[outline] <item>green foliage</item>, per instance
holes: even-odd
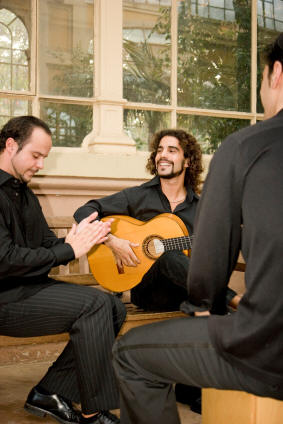
[[[52,132],[53,146],[77,147],[80,146],[85,135],[86,135],[92,130],[92,107],[68,104],[62,104],[49,102],[43,104],[41,107],[41,111],[42,119],[46,121],[50,127]]]
[[[190,106],[202,108],[246,111],[250,110],[250,19],[250,0],[245,1],[245,8],[241,9],[236,5],[243,0],[234,0],[235,21],[228,21],[205,18],[191,14],[191,1],[185,1],[180,4],[178,26],[178,105],[183,106]]]
[[[159,104],[166,104],[170,103],[170,75],[168,71],[168,59],[166,49],[160,49],[159,54],[154,53],[153,49],[147,40],[138,44],[129,40],[124,40],[124,49],[128,59],[124,66],[124,92],[128,100],[136,102],[149,102]]]
[[[170,9],[166,7],[160,8],[158,22],[148,34],[144,33],[144,41],[138,43],[130,40],[124,39],[123,45],[124,51],[124,76],[123,80],[124,86],[124,95],[128,100],[136,102],[163,104],[170,104],[170,73],[171,67],[170,44],[170,29],[168,32],[168,19],[170,22]],[[155,35],[163,37],[164,43],[156,46],[153,40]]]
[[[235,16],[235,21],[226,21],[218,19],[206,18],[192,14],[192,5],[190,0],[186,0],[179,3],[178,17],[178,105],[209,109],[250,111],[250,48],[251,26],[251,7],[250,0],[233,0]],[[142,44],[124,40],[125,55],[127,59],[124,71],[124,79],[125,97],[131,101],[167,104],[170,100],[170,79],[168,73],[171,66],[170,50],[161,46],[159,49],[150,45],[150,34],[162,34],[164,39],[169,43],[171,39],[171,14],[169,8],[161,7],[159,11],[160,16],[147,39]],[[230,119],[218,119],[212,118],[208,121],[195,117],[194,124],[201,127],[191,131],[199,134],[204,153],[212,153],[226,136],[248,122]],[[144,118],[148,127],[153,128],[160,127],[161,119],[144,110]],[[178,125],[182,126],[187,120],[187,115],[182,119],[179,114]],[[206,128],[202,127],[206,121]],[[165,69],[167,73],[164,79]],[[159,124],[155,120],[160,119]]]
[[[92,129],[92,120],[93,112],[92,107],[88,106],[74,105],[70,104],[54,103],[49,102],[44,108],[44,112],[46,119],[52,130],[53,136],[53,141],[55,146],[79,147],[83,139]],[[62,55],[57,53],[56,56],[62,63],[53,79],[53,89],[55,94],[71,97],[93,97],[93,54],[85,53],[79,45],[73,50],[70,64],[64,66],[64,60]]]
[[[190,132],[194,135],[201,145],[203,153],[210,154],[214,153],[218,148],[223,140],[230,134],[240,129],[249,125],[249,120],[232,119],[211,117],[207,116],[200,116],[178,115],[178,127],[182,128]]]
[[[135,140],[136,144],[138,150],[148,150],[148,144],[152,137],[154,133],[160,130],[169,126],[169,114],[155,111],[147,110],[134,110],[124,109],[124,128],[127,133]]]

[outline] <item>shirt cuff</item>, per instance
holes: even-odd
[[[189,315],[195,316],[194,315],[194,313],[197,312],[203,312],[208,310],[208,307],[206,306],[197,306],[189,302],[189,300],[186,300],[181,303],[180,308],[181,311]]]
[[[51,251],[52,250],[56,258],[56,262],[53,266],[65,265],[72,260],[75,259],[75,255],[73,249],[70,244],[66,243],[62,243],[64,244],[58,244],[52,247]]]
[[[237,294],[237,292],[236,292],[232,289],[228,287],[227,286],[226,299],[226,306],[230,306],[229,305],[231,301]]]

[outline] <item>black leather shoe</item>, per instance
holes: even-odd
[[[86,419],[85,420],[82,416],[81,419],[80,424],[87,424],[85,423],[92,424],[116,424],[120,423],[120,421],[117,416],[116,416],[108,411],[101,411],[93,417],[93,419],[90,418]]]
[[[176,401],[188,405],[192,411],[196,413],[201,414],[201,389],[197,387],[191,386],[189,386],[182,384],[177,383],[175,387],[175,391]]]
[[[25,410],[35,415],[40,417],[44,417],[47,415],[54,418],[54,419],[63,424],[76,424],[80,422],[79,418],[80,418],[79,414],[73,409],[71,402],[56,394],[42,394],[34,387],[29,394],[24,406]]]

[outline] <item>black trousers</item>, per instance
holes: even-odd
[[[178,310],[182,302],[188,298],[186,282],[187,284],[187,275],[189,267],[189,259],[182,251],[170,251],[165,253],[157,259],[148,271],[143,277],[140,283],[131,290],[131,301],[136,305],[146,310],[154,310],[159,311]]]
[[[187,284],[187,275],[189,270],[190,258],[185,255],[182,251],[168,251],[159,257],[144,276],[139,284],[131,290],[131,302],[145,310],[158,311],[172,311],[179,310],[182,302],[182,310],[186,312],[186,306],[184,302],[188,299]],[[227,286],[226,301],[227,307],[231,300],[237,293]],[[215,311],[215,313],[223,313],[223,311]]]
[[[113,351],[114,355],[114,367],[119,380],[121,396],[120,398],[121,424],[154,424],[158,423],[171,424],[180,424],[175,398],[175,394],[171,384],[178,382],[188,385],[246,391],[259,395],[271,397],[276,397],[275,388],[269,385],[264,381],[259,381],[242,372],[231,365],[218,354],[211,343],[208,331],[207,318],[198,318],[186,317],[148,325],[133,329],[115,343]]]
[[[112,366],[112,346],[126,315],[125,307],[118,298],[94,288],[59,282],[50,286],[23,300],[17,302],[6,304],[0,306],[0,334],[18,337],[27,337],[56,334],[69,332],[70,340],[61,354],[38,384],[50,392],[59,394],[70,400],[81,403],[83,413],[90,413],[100,410],[114,409],[119,407],[119,397],[117,383]]]

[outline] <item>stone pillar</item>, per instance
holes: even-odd
[[[122,14],[122,0],[95,0],[95,7],[94,41],[95,51],[95,84],[94,119],[92,132],[86,136],[83,142],[83,147],[87,146],[89,151],[96,153],[135,153],[136,149],[135,142],[124,133],[123,128],[123,105],[126,101],[123,97],[122,40],[122,27],[123,23]]]

